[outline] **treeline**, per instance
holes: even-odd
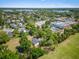
[[[79,32],[79,24],[75,24],[71,25],[71,28],[69,29],[64,29],[64,31],[60,36],[59,32],[58,34],[59,39],[58,37],[58,43],[62,42],[63,41],[69,37],[70,35],[74,35],[74,34]]]

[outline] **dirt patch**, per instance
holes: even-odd
[[[12,52],[16,51],[16,47],[20,45],[19,40],[19,38],[14,38],[10,40],[10,41],[5,44],[6,45],[7,45],[9,50],[14,51]]]

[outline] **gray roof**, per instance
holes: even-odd
[[[17,25],[14,23],[9,25],[13,28],[17,28]]]
[[[20,27],[24,27],[22,23],[18,23],[19,28]]]
[[[11,36],[12,38],[13,34],[14,29],[11,29],[7,28],[2,30],[5,31],[10,38]]]
[[[54,27],[62,29],[67,25],[65,22],[55,21],[57,22],[53,22],[52,27]]]
[[[52,28],[51,26],[51,30],[55,32],[59,30],[60,29],[53,26]]]
[[[37,38],[33,38],[32,41],[33,44],[36,44],[40,42],[40,37],[39,39]]]
[[[28,32],[30,31],[24,28],[19,28],[18,31],[21,32]]]
[[[10,23],[12,21],[9,19],[5,22]]]

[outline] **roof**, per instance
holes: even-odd
[[[63,27],[70,25],[66,22],[57,21],[52,23],[52,27],[61,28],[59,29],[65,28]]]
[[[4,27],[3,31],[8,32],[13,32],[14,30],[15,29],[5,28]]]
[[[13,34],[12,32],[14,31],[14,29],[6,28],[2,30],[5,31],[10,38],[11,36],[12,38]]]
[[[5,22],[10,23],[12,21],[9,19]]]
[[[9,25],[13,28],[17,28],[17,25],[14,23]]]
[[[56,32],[57,30],[58,32],[59,28],[57,28],[53,26],[52,28],[51,26],[51,30]]]
[[[46,23],[45,22],[45,21],[37,21],[36,24],[37,26],[41,26]]]
[[[20,27],[24,27],[22,23],[18,23],[19,28]]]
[[[40,42],[40,38],[33,38],[32,41],[33,44],[36,44]]]
[[[18,31],[21,32],[28,32],[30,31],[24,28],[19,28]]]

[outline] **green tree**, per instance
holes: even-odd
[[[22,39],[21,37],[20,44],[20,48],[24,49],[23,50],[23,52],[28,52],[31,46],[31,42],[26,38],[25,40],[24,36]]]
[[[4,21],[1,17],[0,19],[0,26],[3,26],[4,25]]]
[[[13,36],[15,37],[19,37],[19,33],[20,34],[16,28],[13,32]]]
[[[19,59],[19,54],[17,53],[11,52],[11,51],[6,48],[8,47],[2,46],[0,44],[0,59]]]
[[[30,35],[35,36],[38,34],[38,29],[34,26],[32,26],[29,32]]]
[[[5,43],[10,40],[10,39],[7,34],[3,31],[0,31],[0,44]]]
[[[21,39],[27,39],[27,37],[28,33],[21,32],[20,35]]]
[[[45,30],[44,28],[42,32],[38,32],[42,34],[41,35],[43,39],[40,44],[40,46],[50,46],[54,44],[57,44],[58,41],[56,40],[58,39],[57,34],[52,32],[49,28],[45,28]]]
[[[33,48],[31,52],[31,55],[28,57],[32,57],[29,59],[33,58],[31,59],[36,59],[43,55],[44,55],[45,51],[40,48]]]
[[[72,30],[73,28],[75,32],[79,32],[79,24],[73,24],[72,26]]]

